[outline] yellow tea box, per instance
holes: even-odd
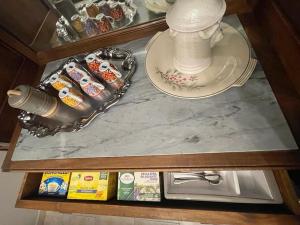
[[[110,199],[116,194],[117,178],[117,173],[103,172],[72,172],[71,177],[68,194],[67,198],[70,199],[93,200],[101,200],[105,201]]]
[[[70,173],[64,172],[44,172],[42,178],[39,188],[39,195],[44,196],[48,196],[65,197],[67,193],[70,176]]]

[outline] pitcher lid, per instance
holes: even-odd
[[[174,30],[181,32],[193,32],[202,30],[207,28],[211,26],[215,23],[222,18],[226,10],[226,5],[225,0],[177,0],[173,6],[169,9],[166,15],[166,21],[169,27]]]

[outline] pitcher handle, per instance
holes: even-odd
[[[210,46],[213,47],[215,46],[215,44],[222,40],[224,36],[223,32],[221,28],[221,22],[220,24],[219,22],[218,27],[215,31],[211,37],[210,42]]]
[[[202,31],[199,31],[198,34],[200,38],[205,39],[210,39],[210,46],[212,47],[223,38],[223,34],[222,30],[220,26],[221,26],[221,22],[220,21],[210,27]]]

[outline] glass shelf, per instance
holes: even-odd
[[[148,3],[153,4],[154,1],[150,0],[100,0],[85,0],[81,1],[71,0],[44,0],[46,5],[51,9],[44,22],[35,40],[31,46],[32,49],[38,51],[42,51],[87,39],[105,34],[114,32],[114,31],[143,24],[164,18],[165,14],[163,11],[167,9],[158,9],[162,12],[154,11],[152,10],[159,10]],[[122,20],[118,21],[113,11],[117,6],[121,6],[124,16]],[[74,6],[75,11],[71,13],[68,6],[59,7],[54,6],[56,2],[65,2]],[[108,11],[101,8],[101,4],[107,5],[110,9]],[[90,7],[93,6],[95,11],[91,12]],[[168,6],[172,5],[170,3],[164,2]],[[71,16],[75,12],[76,17]],[[63,7],[67,7],[66,11]]]

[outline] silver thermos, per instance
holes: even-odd
[[[8,102],[11,107],[20,109],[40,116],[67,124],[72,123],[80,117],[80,113],[77,111],[67,106],[60,101],[59,101],[54,97],[42,91],[27,85],[18,85],[15,89],[7,91],[8,98]]]

